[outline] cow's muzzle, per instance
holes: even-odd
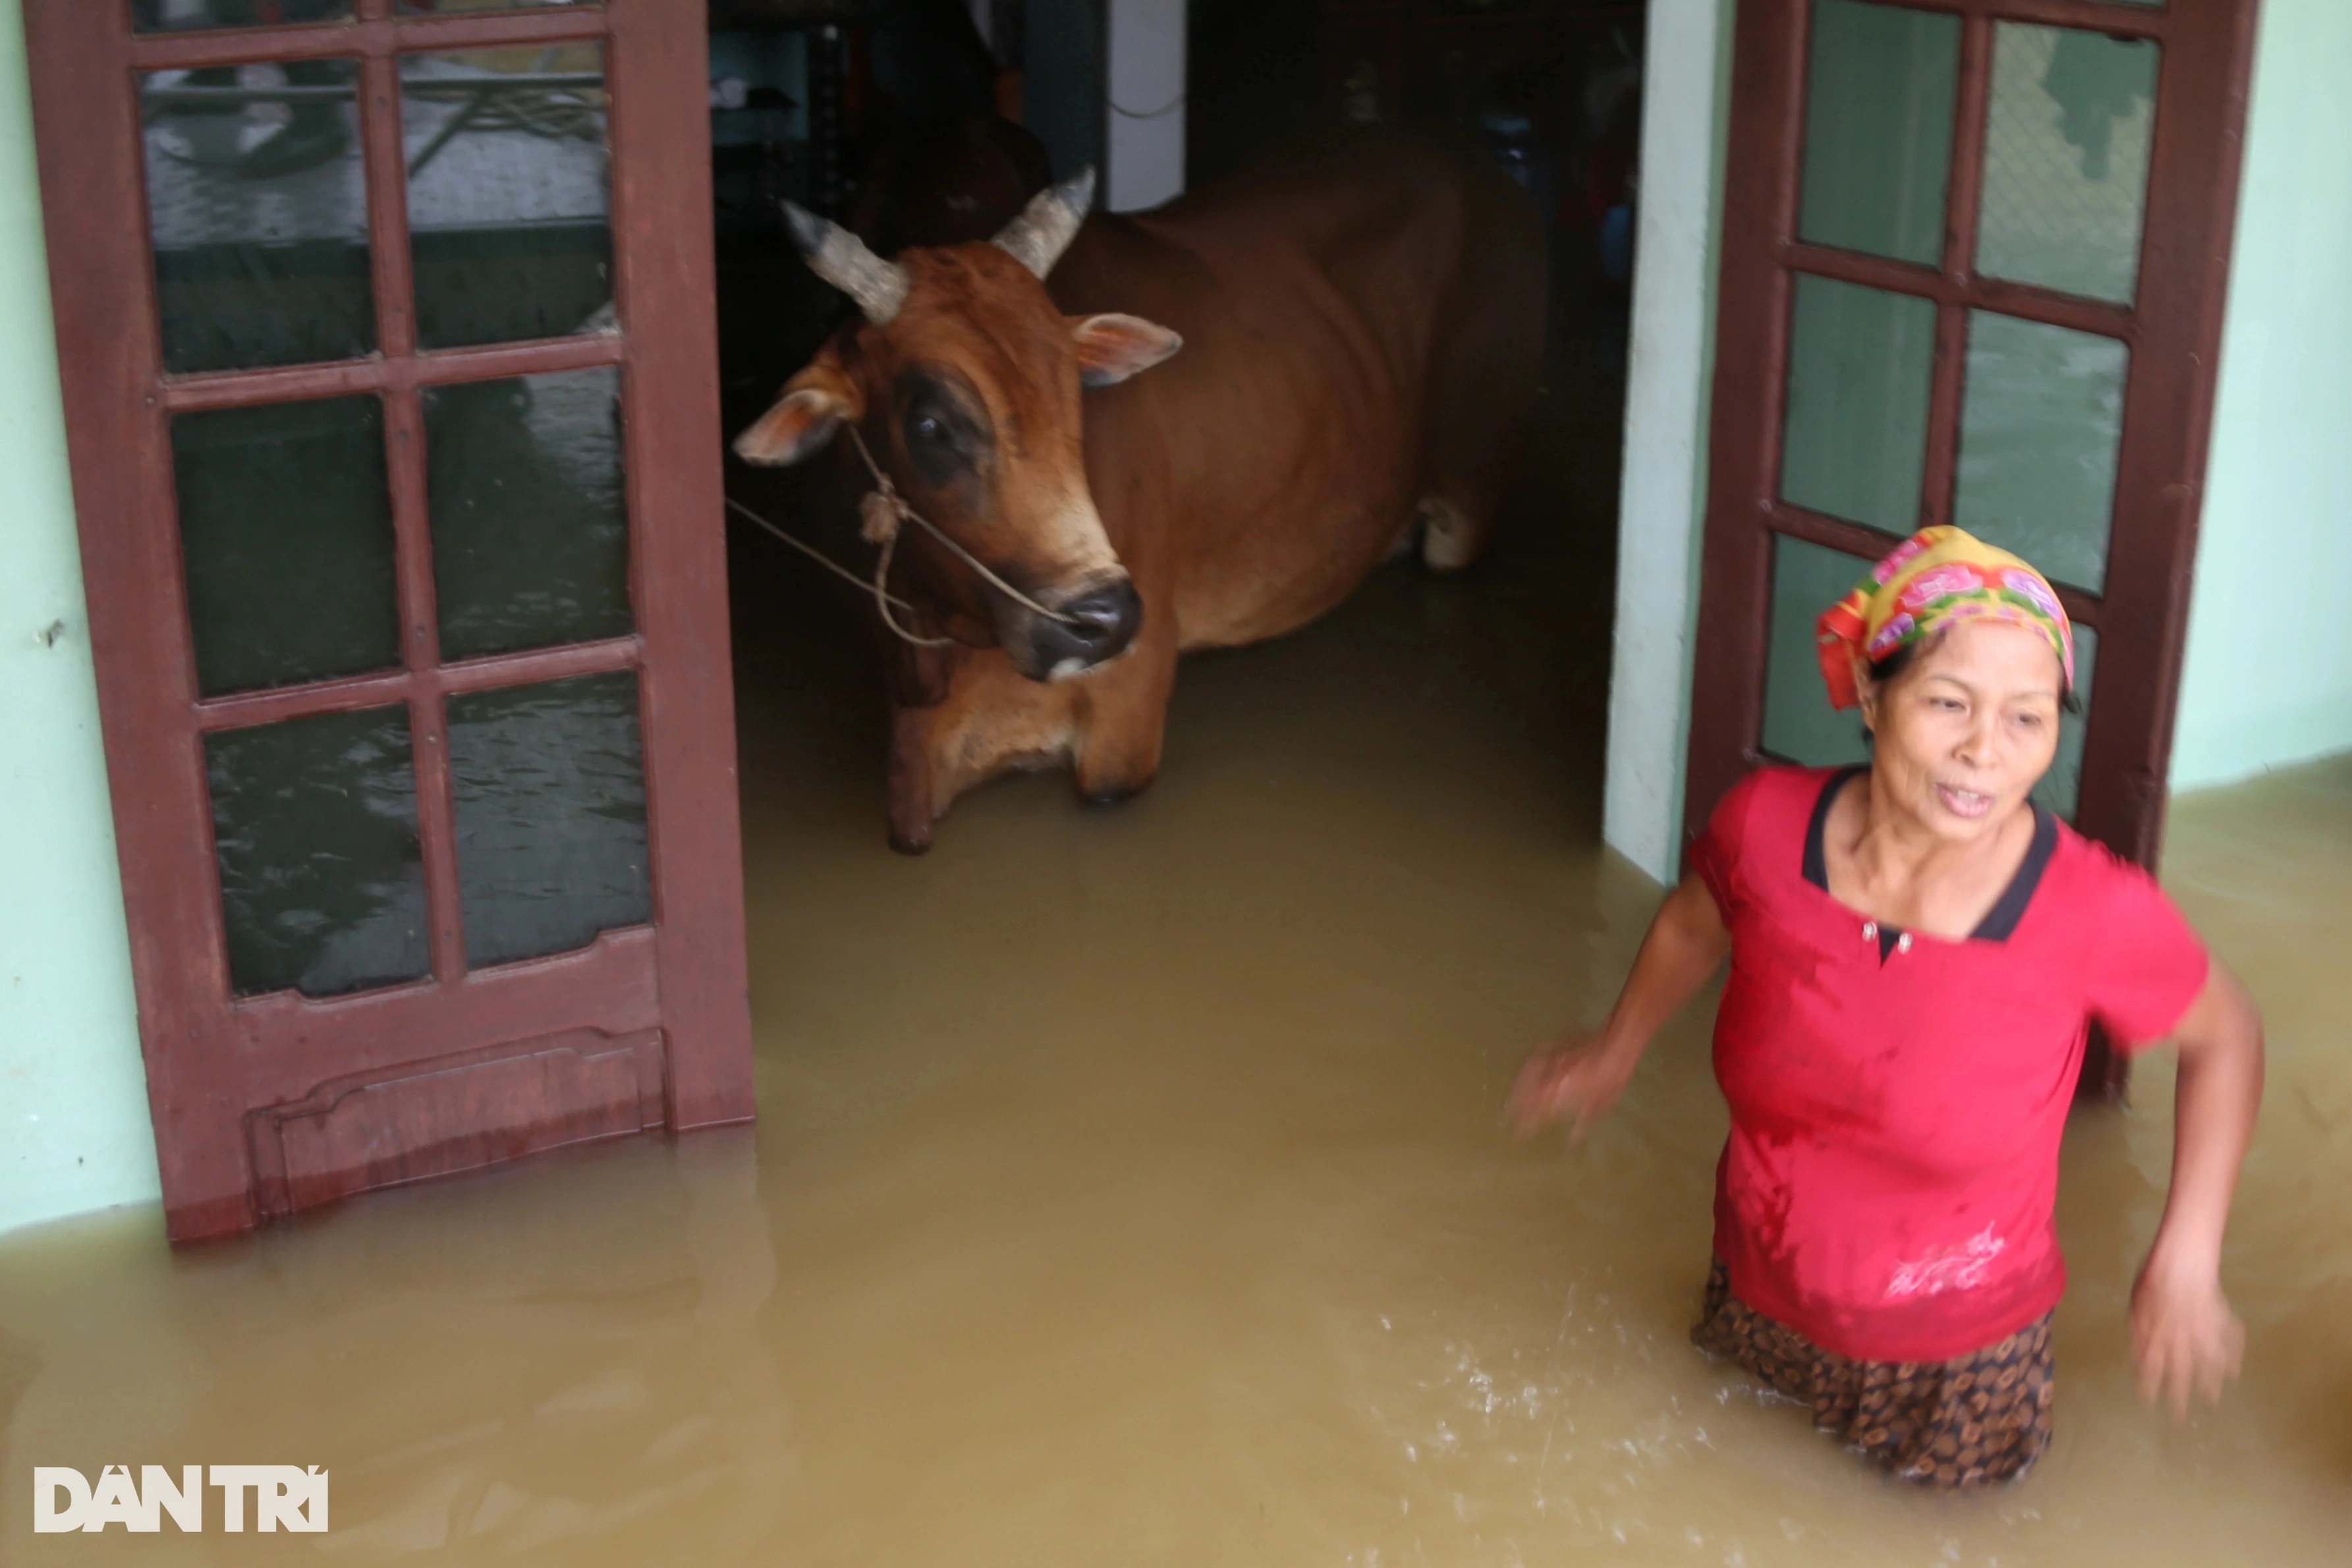
[[[1065,599],[1039,598],[1054,614],[1051,618],[1024,610],[1013,612],[1017,625],[1003,628],[1006,647],[1021,674],[1036,680],[1061,679],[1084,673],[1118,656],[1131,646],[1142,622],[1142,604],[1130,578],[1124,573],[1080,587]]]

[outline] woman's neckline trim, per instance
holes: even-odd
[[[1969,940],[2005,942],[2011,936],[2028,909],[2059,840],[2055,815],[2036,802],[2031,805],[2035,820],[2034,833],[2026,856],[1994,905],[1969,935]],[[1811,815],[1803,848],[1802,872],[1806,881],[1829,893],[1825,847],[1825,825],[1840,791],[1853,778],[1869,771],[1867,764],[1853,764],[1836,770],[1823,784]]]

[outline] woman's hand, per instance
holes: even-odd
[[[1594,1038],[1574,1037],[1530,1059],[1518,1073],[1507,1106],[1507,1121],[1523,1137],[1573,1113],[1571,1136],[1578,1139],[1619,1099],[1656,1029],[1704,984],[1728,953],[1731,942],[1712,894],[1696,874],[1670,891],[1655,915],[1606,1027]]]
[[[1640,1047],[1626,1048],[1605,1037],[1572,1039],[1528,1059],[1517,1075],[1507,1106],[1507,1118],[1514,1131],[1525,1137],[1572,1113],[1570,1140],[1580,1140],[1591,1127],[1621,1096],[1639,1062]]]
[[[2236,978],[2217,961],[2204,990],[2176,1029],[2179,1049],[2173,1173],[2164,1216],[2134,1290],[2132,1308],[2135,1349],[2143,1396],[2151,1404],[2161,1398],[2183,1419],[2196,1393],[2215,1399],[2239,1367],[2244,1331],[2220,1289],[2219,1260],[2232,1190],[2252,1136],[2263,1079],[2263,1044],[2260,1015]]]
[[[2152,1251],[2135,1285],[2131,1310],[2136,1359],[2142,1399],[2152,1405],[2161,1398],[2178,1421],[2187,1419],[2194,1394],[2217,1403],[2226,1384],[2239,1373],[2245,1332],[2221,1289],[2216,1263],[2200,1260],[2183,1260],[2160,1249]]]

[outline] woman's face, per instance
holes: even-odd
[[[2063,675],[2049,641],[2033,629],[2004,621],[1976,619],[1957,623],[1883,689],[1864,681],[1864,717],[1874,734],[1873,768],[1900,810],[1942,838],[1966,843],[1992,832],[2020,807],[2053,761],[2058,739]]]

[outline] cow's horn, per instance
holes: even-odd
[[[858,237],[838,225],[810,213],[790,202],[783,203],[784,214],[792,238],[814,273],[854,300],[868,321],[877,325],[887,324],[898,312],[911,286],[904,268],[877,257]]]
[[[1070,179],[1039,193],[992,241],[1015,258],[1041,279],[1046,277],[1073,239],[1092,205],[1097,177],[1090,165]]]

